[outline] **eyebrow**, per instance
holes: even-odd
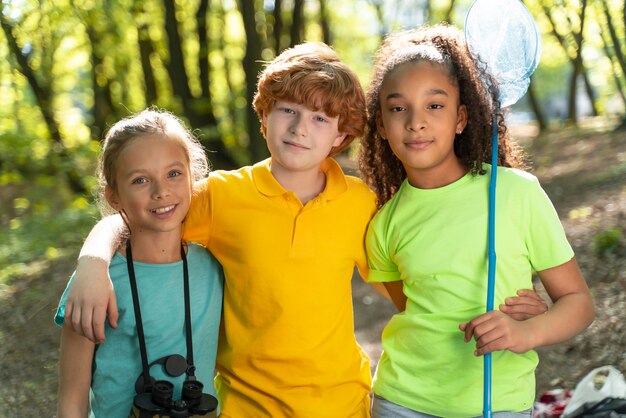
[[[427,95],[431,96],[436,95],[440,95],[449,96],[448,92],[446,90],[440,89],[431,89],[427,91]],[[404,96],[400,93],[396,92],[392,92],[385,97],[386,100],[397,98],[401,98]]]
[[[131,170],[122,174],[127,177],[131,177],[137,174],[141,174],[145,171],[142,167],[138,169]],[[169,169],[175,168],[182,167],[186,166],[184,165],[186,164],[182,161],[176,161],[169,165],[165,167]]]

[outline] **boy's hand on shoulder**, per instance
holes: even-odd
[[[535,289],[524,289],[516,291],[518,296],[506,298],[505,303],[499,306],[500,311],[505,313],[515,320],[521,321],[546,313],[548,310],[548,304],[538,293]]]
[[[101,343],[105,340],[104,325],[107,314],[111,327],[116,328],[118,316],[116,300],[113,285],[108,274],[108,269],[104,261],[93,258],[80,258],[77,266],[76,273],[67,298],[65,310],[65,318],[76,333],[85,337],[95,343]]]
[[[518,321],[500,311],[492,311],[481,315],[468,322],[459,325],[460,330],[464,332],[464,341],[468,344],[473,338],[476,342],[475,356],[480,356],[494,351],[507,350],[520,354],[528,351],[534,347],[533,342],[533,333],[528,322],[522,321]]]

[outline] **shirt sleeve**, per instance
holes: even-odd
[[[369,267],[369,272],[368,281],[375,282],[387,282],[396,281],[401,279],[397,266],[393,261],[389,252],[389,246],[384,231],[388,229],[384,225],[384,218],[380,213],[374,217],[369,226],[366,237],[366,245],[367,259]]]
[[[209,177],[199,181],[194,184],[190,208],[185,218],[183,225],[183,240],[190,242],[195,242],[207,247],[210,239],[212,213],[211,196],[211,182]]]
[[[528,208],[529,218],[526,244],[531,265],[535,271],[540,271],[561,265],[568,261],[574,257],[574,253],[568,241],[563,227],[556,211],[551,201],[539,183],[537,179],[535,179],[530,190],[528,202]]]
[[[56,325],[62,327],[64,323],[65,313],[65,308],[68,295],[75,275],[75,271],[69,280],[67,285],[61,297],[54,317],[54,321]]]
[[[357,258],[356,263],[359,273],[363,280],[368,281],[369,273],[369,269],[366,251],[366,238],[367,226],[370,222],[372,217],[376,212],[376,199],[374,193],[368,189],[365,202],[363,204],[364,224],[364,232],[362,235],[362,246]]]

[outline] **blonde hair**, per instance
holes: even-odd
[[[105,190],[108,186],[112,191],[117,191],[117,183],[116,179],[117,163],[120,155],[128,144],[136,138],[144,136],[155,136],[174,140],[178,142],[186,152],[187,160],[192,178],[196,180],[206,177],[209,171],[209,166],[204,149],[197,138],[187,129],[181,119],[168,111],[159,109],[155,107],[150,107],[140,112],[123,119],[114,124],[108,131],[104,139],[98,162],[97,175],[99,185],[97,197],[101,213],[104,217],[115,212],[105,199]]]
[[[267,115],[278,100],[284,100],[304,105],[308,108],[316,111],[320,110],[332,117],[338,117],[338,131],[347,135],[342,144],[331,150],[331,155],[335,155],[347,147],[355,138],[363,135],[366,120],[365,95],[362,87],[355,73],[346,64],[342,63],[334,50],[324,43],[316,42],[307,42],[286,50],[269,63],[259,78],[253,106],[261,121],[263,114]],[[262,125],[262,132],[266,136],[266,127]]]

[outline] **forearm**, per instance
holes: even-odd
[[[59,403],[57,409],[57,418],[87,418],[89,410],[88,409],[87,402],[75,402],[68,400],[64,399],[61,393],[59,393]]]
[[[125,235],[126,227],[120,215],[114,215],[101,219],[90,232],[83,245],[80,252],[78,265],[80,268],[81,260],[89,259],[104,260],[107,265]]]
[[[595,317],[595,313],[592,300],[588,292],[581,292],[579,293],[571,293],[560,297],[546,313],[532,318],[527,321],[532,327],[532,333],[535,341],[532,348],[560,343],[569,340],[587,328],[593,321]]]
[[[91,366],[94,350],[94,344],[73,332],[66,323],[62,330],[61,344],[59,360],[59,369],[60,373],[57,412],[58,418],[84,418],[88,416],[89,408],[89,390],[91,383]]]

